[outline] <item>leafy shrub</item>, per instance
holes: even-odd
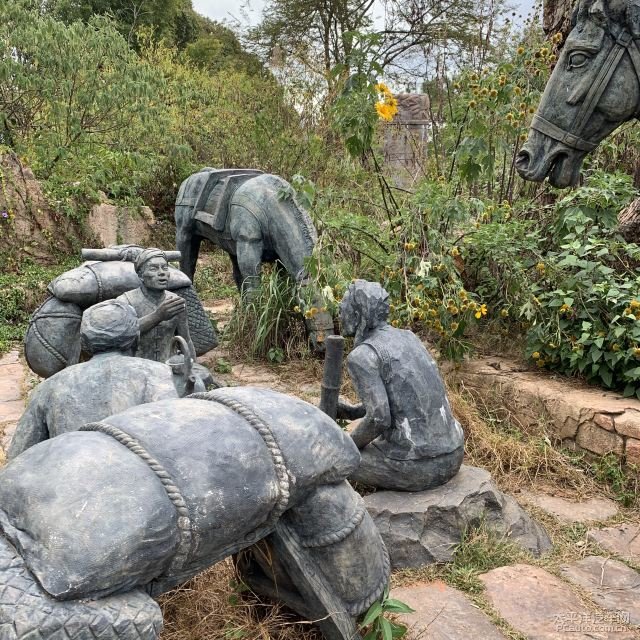
[[[571,375],[580,374],[609,388],[623,388],[626,396],[636,394],[640,399],[640,277],[637,272],[640,249],[637,245],[625,243],[615,232],[616,214],[634,194],[629,176],[596,172],[590,176],[585,186],[576,190],[557,203],[553,228],[554,246],[534,268],[537,274],[531,287],[532,299],[522,307],[522,314],[532,323],[527,337],[529,357],[540,367],[548,367]]]

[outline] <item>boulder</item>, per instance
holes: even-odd
[[[452,561],[454,548],[460,543],[464,530],[484,523],[489,530],[518,544],[535,555],[539,555],[552,547],[551,541],[544,528],[530,517],[513,498],[501,492],[491,479],[489,472],[482,469],[463,465],[457,475],[446,484],[434,489],[418,492],[379,491],[365,497],[365,504],[381,534],[389,552],[393,568],[417,568],[431,563]]]

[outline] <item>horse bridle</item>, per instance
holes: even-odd
[[[588,92],[573,122],[573,133],[567,131],[547,120],[537,114],[532,118],[531,128],[571,148],[582,151],[589,152],[595,149],[599,143],[583,139],[580,135],[591,117],[625,53],[628,52],[635,70],[638,80],[640,84],[640,50],[636,41],[627,30],[623,30],[617,38]]]

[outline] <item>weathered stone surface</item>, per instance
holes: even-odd
[[[640,467],[640,440],[629,438],[626,442],[625,450],[626,460],[628,464],[634,464]]]
[[[624,443],[620,435],[640,438],[637,434],[640,429],[640,401],[634,398],[625,398],[619,394],[581,385],[576,382],[525,369],[519,364],[504,358],[491,357],[473,360],[464,364],[451,375],[451,381],[459,380],[464,383],[466,389],[482,396],[485,402],[505,405],[522,425],[536,427],[542,418],[551,428],[552,435],[563,441],[563,446],[572,446],[571,441],[578,437],[578,446],[595,453],[613,451],[622,456]]]
[[[582,640],[625,640],[635,638],[635,632],[627,630],[606,631],[611,622],[604,620],[583,604],[577,596],[566,583],[540,568],[522,564],[512,566],[500,567],[480,576],[486,588],[486,594],[492,604],[498,612],[511,626],[531,640]]]
[[[618,508],[615,502],[601,498],[591,498],[582,502],[577,502],[560,497],[523,491],[519,494],[518,499],[536,506],[566,523],[576,523],[604,521],[618,514]]]
[[[619,556],[624,559],[633,561],[640,562],[640,525],[627,523],[601,529],[592,529],[587,532],[588,539],[598,544],[609,552]]]
[[[614,419],[609,415],[600,413],[595,415],[594,419],[594,423],[600,427],[608,431],[615,431]]]
[[[628,411],[615,419],[615,429],[619,434],[628,436],[633,438],[640,439],[640,412],[632,411]]]
[[[0,366],[10,365],[19,363],[19,350],[12,350],[0,357]]]
[[[585,589],[596,604],[611,611],[620,611],[628,614],[630,623],[640,626],[640,574],[623,563],[613,559],[596,556],[589,556],[573,564],[561,568],[562,575],[567,579]]]
[[[103,247],[120,244],[134,244],[145,245],[150,242],[155,221],[151,208],[145,206],[137,208],[131,208],[121,207],[103,202],[93,206],[87,220],[87,224]]]
[[[588,422],[581,425],[576,438],[576,443],[582,448],[595,453],[602,455],[612,452],[621,456],[624,449],[624,441],[620,436],[612,432],[606,431],[591,423]]]
[[[16,401],[21,399],[22,395],[22,383],[23,373],[21,365],[5,365],[0,370],[0,402]],[[4,370],[9,368],[11,371],[8,376]]]
[[[409,632],[408,637],[423,640],[468,640],[473,637],[479,640],[504,640],[504,636],[482,611],[470,603],[462,593],[440,581],[436,581],[429,583],[420,583],[406,587],[395,588],[391,592],[391,597],[398,599],[412,607],[415,613],[398,615],[399,620],[408,627]]]
[[[7,422],[15,421],[19,419],[24,409],[24,402],[20,399],[15,401],[9,401],[0,403],[0,424]]]
[[[508,535],[510,540],[538,555],[551,547],[550,539],[543,528],[528,516],[513,498],[500,492],[492,481],[489,473],[482,469],[463,465],[457,475],[446,484],[434,489],[420,492],[403,492],[379,491],[365,497],[365,503],[383,537],[389,551],[393,567],[420,567],[431,563],[451,561],[453,550],[460,541],[463,530],[478,525],[483,520],[490,529],[501,535]]]

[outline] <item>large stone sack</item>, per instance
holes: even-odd
[[[49,297],[32,315],[24,340],[25,348],[25,357],[30,368],[39,376],[48,377],[70,365],[76,364],[79,360],[81,349],[79,333],[82,316],[82,309],[73,302],[63,302],[54,297]]]
[[[134,263],[126,261],[107,261],[103,262],[90,262],[61,274],[50,283],[48,289],[52,295],[64,302],[72,302],[84,309],[104,300],[109,300],[139,287],[140,280],[135,271]],[[170,266],[169,291],[190,286],[191,282],[189,278],[179,270]]]
[[[317,486],[340,483],[359,465],[359,454],[353,442],[326,416],[308,403],[264,389],[224,388],[207,395],[211,400],[188,398],[141,405],[84,428],[92,431],[67,433],[29,448],[0,471],[0,528],[46,592],[58,599],[92,598],[125,592],[142,585],[152,594],[160,593],[270,533],[284,512],[302,500]],[[370,563],[381,561],[372,549]]]
[[[486,470],[463,465],[457,475],[446,484],[434,489],[418,492],[379,491],[365,497],[365,504],[381,534],[390,555],[392,568],[418,568],[432,563],[451,562],[456,545],[460,543],[465,530],[484,524],[489,530],[525,548],[537,556],[551,548],[551,541],[543,527],[528,516],[513,498],[502,493],[496,486]]]

